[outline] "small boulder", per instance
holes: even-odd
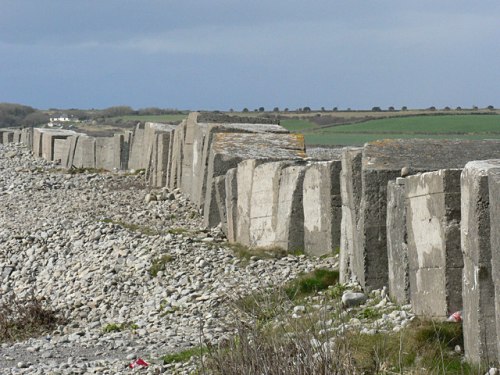
[[[367,299],[367,297],[364,293],[356,292],[345,292],[342,296],[342,302],[345,307],[352,307],[361,305],[365,303]]]
[[[146,194],[144,200],[146,204],[152,201],[156,201],[157,199],[156,195],[151,193],[147,193],[149,194]]]
[[[407,166],[406,166],[401,169],[401,177],[405,177],[409,175],[410,173],[411,172],[409,167]]]

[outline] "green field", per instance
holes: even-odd
[[[405,138],[464,139],[500,139],[500,115],[442,115],[436,116],[428,115],[421,116],[379,119],[356,124],[329,126],[319,126],[306,120],[282,120],[281,124],[291,131],[304,133],[306,144],[313,145],[360,145],[369,141],[388,138]]]
[[[313,117],[286,115],[281,117],[280,124],[291,132],[304,133],[306,145],[361,145],[366,142],[382,139],[391,138],[409,139],[415,138],[450,139],[500,139],[500,114],[431,114],[400,117],[389,117],[343,125],[319,125],[315,123]],[[113,118],[128,121],[172,122],[177,123],[186,118],[188,114],[170,114],[172,115],[133,116],[135,115]],[[352,119],[349,113],[342,113],[343,118],[349,121],[360,121],[358,113],[354,113]],[[246,113],[243,115],[254,115],[254,113]]]

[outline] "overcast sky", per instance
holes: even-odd
[[[414,1],[388,0],[313,0],[305,1],[283,0],[0,0],[0,102],[17,102],[40,108],[101,108],[117,105],[129,105],[135,108],[154,106],[165,108],[238,110],[263,106],[267,108],[333,107],[357,109],[405,105],[410,108],[500,105],[500,0],[422,0]]]

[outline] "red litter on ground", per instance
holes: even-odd
[[[150,365],[141,358],[138,358],[133,362],[129,364],[129,368],[135,369],[133,368],[147,367]]]
[[[450,315],[447,321],[452,322],[462,322],[462,313],[461,311],[457,311]]]

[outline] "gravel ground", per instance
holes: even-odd
[[[215,343],[226,336],[233,314],[232,298],[268,286],[281,284],[304,272],[320,267],[336,267],[336,258],[314,259],[302,256],[290,256],[280,259],[265,259],[242,262],[225,244],[225,239],[217,228],[208,230],[201,227],[201,219],[196,209],[177,191],[160,190],[151,192],[145,185],[143,175],[109,174],[69,174],[51,163],[32,157],[29,151],[21,145],[0,145],[0,298],[5,302],[9,295],[43,297],[67,319],[67,323],[41,337],[15,343],[3,343],[0,347],[0,374],[70,374],[81,373],[114,374],[136,372],[126,366],[140,356],[151,365],[142,373],[169,373],[188,374],[195,368],[192,363],[164,365],[159,357],[198,345],[201,340]],[[151,274],[154,263],[159,267]],[[122,331],[112,330],[118,326]]]

